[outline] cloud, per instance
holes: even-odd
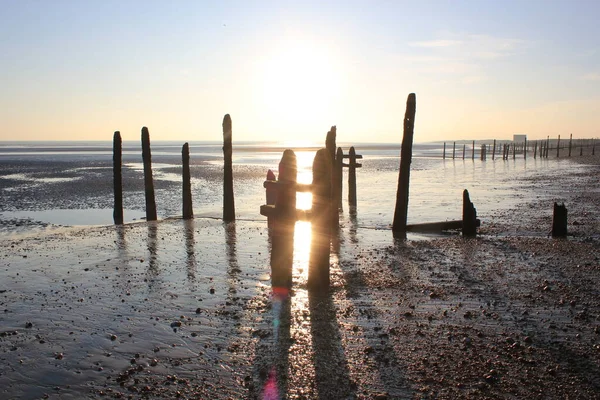
[[[590,81],[600,81],[600,73],[589,73],[584,75],[580,78],[583,80]]]
[[[425,41],[415,42],[409,43],[409,46],[414,47],[432,48],[449,47],[457,46],[463,43],[458,40],[432,40],[430,41]]]

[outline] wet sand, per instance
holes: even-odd
[[[482,398],[558,398],[590,399],[600,397],[600,177],[597,158],[572,160],[591,164],[588,171],[572,177],[541,176],[526,187],[534,193],[543,193],[566,203],[569,213],[569,239],[549,239],[553,203],[534,204],[482,217],[481,235],[471,240],[454,235],[394,241],[389,230],[363,228],[347,217],[332,247],[332,290],[324,296],[310,296],[306,289],[310,231],[305,223],[296,225],[293,291],[271,293],[269,234],[265,222],[241,221],[227,225],[213,219],[175,220],[81,229],[58,229],[46,234],[32,233],[0,239],[0,397],[8,399],[151,398],[319,398],[323,399]]]

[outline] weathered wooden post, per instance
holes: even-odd
[[[113,175],[114,199],[113,220],[116,225],[120,225],[124,223],[123,208],[122,172],[122,139],[119,131],[115,131],[113,139]]]
[[[326,292],[329,288],[330,282],[330,267],[329,263],[330,253],[331,229],[331,212],[333,214],[331,196],[331,158],[327,149],[321,149],[317,151],[313,164],[312,198],[311,219],[311,227],[312,231],[311,246],[311,250],[309,260],[308,281],[307,283],[309,290],[320,293]]]
[[[583,146],[584,145],[580,146],[580,156],[583,156]]]
[[[446,151],[446,142],[444,142],[443,149],[443,158],[445,161]]]
[[[557,146],[557,153],[556,157],[559,158],[560,148],[560,135],[558,135]]]
[[[456,143],[457,142],[453,142],[453,149],[452,158],[454,161],[455,157]]]
[[[275,205],[277,197],[277,188],[273,185],[264,184],[266,191],[266,205]],[[266,177],[266,181],[273,182],[277,179],[276,178],[274,172],[270,169],[268,169]],[[273,221],[272,217],[268,216],[268,227],[271,228]]]
[[[481,149],[480,159],[481,161],[485,161],[486,159],[486,145],[484,144],[482,144]]]
[[[513,152],[513,160],[517,159],[516,158],[516,144],[513,140],[512,146]]]
[[[552,227],[552,237],[567,237],[567,209],[564,204],[560,205],[555,202],[554,205]]]
[[[463,161],[465,159],[466,145],[467,144],[463,144],[463,148],[462,157]]]
[[[547,136],[546,144],[545,149],[545,158],[548,158],[549,152],[549,136]]]
[[[330,174],[332,181],[331,180],[332,194],[332,209],[337,209],[338,199],[337,187],[336,185],[337,179],[335,170],[336,146],[336,134],[337,130],[336,126],[332,126],[328,132],[326,138],[326,148],[328,153],[330,157],[331,163],[330,163],[332,170]],[[339,227],[339,213],[331,213],[331,222],[333,227]]]
[[[537,139],[534,143],[534,154],[533,156],[535,160],[537,157],[537,152],[538,142]]]
[[[523,153],[524,159],[526,159],[527,153],[527,141],[525,138],[523,149]]]
[[[335,159],[335,170],[334,177],[335,181],[334,188],[335,186],[334,193],[335,198],[337,201],[337,207],[340,211],[343,207],[342,201],[343,181],[343,164],[344,166],[343,160],[344,156],[342,148],[338,147]]]
[[[224,143],[223,147],[224,157],[224,169],[223,214],[223,221],[228,222],[235,221],[235,209],[234,200],[233,183],[232,160],[232,123],[230,115],[226,114],[224,117],[222,125],[223,131],[223,137]]]
[[[492,159],[493,160],[495,159],[496,145],[496,139],[494,139],[493,142]]]
[[[336,133],[337,129],[336,126],[332,126],[330,130],[328,132],[326,136],[326,148],[330,157],[333,167],[333,162],[335,161],[337,145],[336,147]]]
[[[568,150],[569,148],[569,151],[568,156],[571,157],[572,145],[572,136],[574,135],[570,134],[569,145]]]
[[[356,173],[356,168],[362,165],[357,163],[357,157],[356,152],[354,147],[352,146],[349,151],[349,164],[348,187],[348,201],[350,206],[356,207],[357,203]]]
[[[475,142],[473,139],[472,144],[472,160],[476,159],[475,158]]]
[[[182,159],[183,173],[182,171],[183,183],[182,193],[183,199],[183,219],[185,220],[193,218],[193,210],[191,188],[190,160],[189,149],[189,144],[186,142],[182,147]]]
[[[464,189],[463,194],[463,210],[462,221],[463,219],[462,230],[463,236],[472,236],[476,235],[476,229],[479,224],[477,220],[476,210],[473,204],[470,200],[468,189]]]
[[[274,287],[290,287],[292,283],[293,239],[296,220],[296,194],[297,172],[297,162],[295,154],[292,150],[288,149],[283,152],[282,158],[279,164],[279,171],[277,185],[277,197],[275,201],[275,207],[276,213],[273,217],[268,219],[273,219],[272,223],[273,233],[271,236],[272,244],[271,262],[272,274],[272,283]]]
[[[149,132],[147,127],[142,127],[142,154],[144,170],[145,195],[146,215],[146,221],[153,221],[157,220],[157,215],[156,208],[154,187],[153,183],[151,161],[151,156]]]
[[[395,236],[406,237],[407,216],[409,195],[410,166],[412,158],[412,148],[414,132],[414,123],[416,111],[416,95],[412,93],[408,96],[404,122],[404,128],[403,139],[401,147],[401,155],[399,177],[397,193],[396,204],[392,229]]]

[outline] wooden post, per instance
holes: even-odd
[[[473,139],[472,144],[472,160],[476,159],[475,158],[475,142]]]
[[[462,230],[463,236],[472,236],[476,235],[476,229],[478,225],[477,220],[476,210],[473,204],[470,200],[468,189],[464,189],[463,194],[463,211],[462,220],[463,218]]]
[[[223,137],[224,143],[223,147],[224,157],[224,166],[223,215],[223,221],[228,222],[235,221],[235,210],[233,186],[232,157],[232,121],[230,115],[226,114],[224,117],[222,125],[223,131]]]
[[[337,205],[338,210],[341,210],[343,207],[342,201],[343,181],[343,160],[344,156],[342,148],[338,147],[335,159],[334,178],[334,198]]]
[[[516,159],[516,143],[514,142],[512,143],[513,155],[513,160]]]
[[[153,183],[151,161],[151,156],[149,132],[147,127],[142,127],[142,154],[144,170],[145,195],[146,215],[146,221],[153,221],[157,220],[157,215],[156,208],[154,187]]]
[[[495,159],[496,145],[496,139],[494,139],[493,142],[492,159],[493,160]]]
[[[527,153],[527,140],[525,139],[523,147],[523,153],[524,159],[526,159]]]
[[[357,160],[355,148],[352,146],[349,151],[349,166],[348,171],[349,169],[348,180],[348,201],[349,205],[354,207],[357,205],[356,180],[356,170],[357,164],[356,160]]]
[[[574,135],[570,134],[569,145],[569,152],[568,156],[571,157],[572,145],[572,136]]]
[[[272,283],[274,287],[290,287],[292,283],[293,237],[296,220],[296,190],[295,186],[297,182],[297,160],[295,154],[292,150],[286,149],[283,154],[279,166],[277,197],[275,201],[276,216],[272,222],[273,230],[273,235],[271,235],[272,245],[271,261]]]
[[[556,157],[559,158],[560,148],[560,135],[558,135],[557,146],[557,153]]]
[[[549,136],[547,136],[546,144],[545,149],[545,158],[548,158],[549,152]]]
[[[457,142],[453,142],[453,149],[452,158],[454,161],[455,157],[456,143]]]
[[[443,149],[443,159],[445,159],[446,151],[446,142],[444,142]]]
[[[266,205],[275,205],[277,197],[277,189],[275,186],[267,185],[265,189],[266,189]],[[270,168],[267,172],[266,179],[268,181],[275,181],[276,179],[274,172]],[[268,227],[271,228],[273,224],[273,220],[272,217],[268,216]]]
[[[538,158],[537,157],[537,150],[538,142],[537,139],[534,143],[534,159]]]
[[[182,192],[183,198],[183,219],[185,220],[193,218],[193,210],[191,188],[190,160],[189,149],[189,145],[186,141],[182,148],[183,184],[183,188]]]
[[[554,205],[553,217],[552,226],[552,237],[567,237],[567,210],[564,204],[560,205],[555,202]]]
[[[114,199],[113,220],[116,225],[120,225],[124,223],[123,208],[122,172],[122,139],[119,131],[115,131],[113,139],[113,175]]]
[[[399,177],[397,193],[396,204],[392,229],[395,235],[406,236],[407,214],[408,209],[409,193],[410,167],[412,156],[412,149],[414,130],[414,123],[416,111],[416,97],[414,93],[410,93],[408,97],[404,121],[404,128],[403,139],[401,149],[401,155]]]
[[[309,260],[308,279],[307,283],[309,290],[321,293],[325,292],[329,289],[330,281],[330,264],[329,266],[331,233],[330,214],[334,212],[331,208],[331,158],[327,149],[321,149],[317,151],[313,164],[312,198],[311,219],[311,227],[312,231],[311,246],[311,250]]]
[[[467,144],[463,144],[463,148],[462,157],[463,161],[465,159],[466,145]]]
[[[337,130],[336,126],[332,126],[326,137],[326,148],[330,157],[332,163],[332,167],[335,161],[336,153],[336,130]]]

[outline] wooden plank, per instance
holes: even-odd
[[[263,187],[269,189],[273,188],[278,191],[282,187],[289,188],[293,186],[293,189],[297,192],[312,192],[312,184],[291,183],[287,182],[267,180],[263,182]]]
[[[450,221],[434,222],[428,223],[412,224],[408,224],[405,229],[409,232],[440,232],[450,230],[462,230],[463,224],[463,220],[452,220]],[[480,221],[478,218],[476,221],[476,226],[479,227],[480,225]]]

